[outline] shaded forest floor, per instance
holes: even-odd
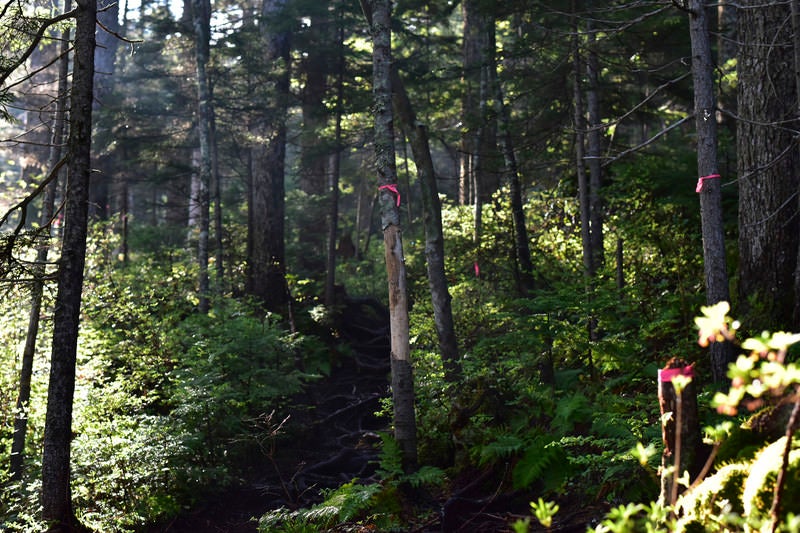
[[[387,430],[389,421],[375,416],[381,409],[380,400],[389,394],[389,359],[388,316],[386,310],[372,300],[352,300],[344,312],[340,331],[344,340],[352,350],[352,355],[337,361],[330,375],[310,385],[304,393],[292,399],[293,406],[287,420],[269,420],[273,428],[280,426],[281,437],[266,437],[262,445],[262,453],[253,458],[249,471],[243,473],[243,484],[216,495],[170,522],[150,529],[150,533],[257,532],[257,519],[265,513],[282,507],[293,509],[308,507],[321,501],[321,490],[335,488],[354,479],[369,481],[377,469],[380,437],[377,432]]]
[[[380,432],[388,429],[390,420],[376,416],[381,409],[381,399],[389,396],[389,356],[388,313],[374,301],[357,299],[344,312],[340,332],[352,350],[352,356],[339,361],[329,376],[310,386],[304,394],[293,399],[294,404],[288,419],[279,427],[284,436],[263,442],[261,457],[254,457],[250,470],[243,475],[243,483],[211,497],[169,522],[150,529],[150,533],[257,533],[258,517],[280,508],[294,509],[307,508],[320,502],[324,489],[334,489],[355,479],[365,483],[377,482],[376,472],[379,460]],[[469,472],[456,479],[448,494],[436,497],[420,493],[418,505],[431,517],[409,531],[416,533],[490,533],[511,531],[510,524],[514,519],[529,516],[531,495],[515,492],[504,493],[487,491],[481,477],[493,477],[492,473]],[[605,511],[599,508],[565,500],[554,524],[548,531],[575,532],[583,531]],[[376,530],[350,525],[344,525],[329,532],[365,532]],[[530,531],[547,531],[532,519]],[[275,428],[282,421],[271,421]]]

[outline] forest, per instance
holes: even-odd
[[[800,311],[800,0],[0,0],[0,532],[341,532],[800,532],[800,369],[797,365]]]

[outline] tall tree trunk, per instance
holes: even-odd
[[[795,98],[796,112],[800,117],[800,0],[791,0],[791,11],[792,29],[793,41],[792,39],[795,82]],[[795,266],[794,285],[794,291],[793,328],[795,332],[800,322],[800,246],[799,244],[797,261]],[[800,206],[800,197],[797,202]]]
[[[393,66],[392,75],[393,96],[398,115],[408,133],[422,191],[423,216],[426,241],[425,249],[429,288],[431,296],[435,325],[438,337],[440,354],[445,372],[445,379],[450,382],[457,382],[460,376],[459,353],[453,318],[451,301],[444,263],[444,239],[442,222],[441,207],[433,162],[430,150],[427,129],[417,118],[399,74]]]
[[[265,41],[265,58],[271,69],[267,79],[271,101],[262,103],[271,110],[257,118],[255,128],[259,144],[253,148],[253,176],[249,233],[252,239],[252,251],[248,258],[247,292],[260,300],[268,310],[279,313],[288,313],[289,297],[286,280],[284,228],[285,204],[285,187],[286,115],[289,93],[289,33],[275,29],[285,5],[285,0],[264,0],[262,12],[266,21],[263,37]]]
[[[490,200],[492,195],[497,190],[496,169],[496,133],[490,102],[493,98],[491,86],[492,80],[492,68],[495,49],[494,20],[491,7],[478,2],[475,7],[478,11],[477,46],[477,67],[479,72],[477,129],[475,135],[475,151],[472,155],[472,186],[474,194],[474,242],[476,250],[476,275],[479,271],[478,263],[483,230],[483,205]]]
[[[311,43],[298,67],[306,79],[300,96],[301,100],[302,122],[298,183],[300,190],[310,195],[321,195],[325,188],[327,146],[321,142],[321,136],[327,124],[328,112],[325,103],[328,68],[333,34],[315,12],[310,18],[311,25],[307,30]]]
[[[585,162],[586,156],[586,133],[585,112],[582,81],[583,64],[584,64],[581,52],[579,26],[576,21],[574,28],[573,49],[574,84],[573,89],[576,169],[578,184],[578,197],[580,212],[582,251],[584,273],[587,278],[592,278],[594,274],[592,256],[593,256],[591,234],[589,191],[589,185]]]
[[[43,241],[38,248],[32,284],[28,328],[21,361],[18,398],[16,404],[13,436],[10,459],[10,474],[12,480],[20,480],[23,473],[29,407],[34,362],[40,322],[40,316],[44,285],[45,265],[49,251],[50,225],[54,210],[55,198],[58,187],[58,177],[46,187],[39,223],[44,232]],[[62,31],[61,41],[56,105],[53,117],[50,155],[48,165],[50,172],[59,172],[65,128],[65,120],[68,92],[68,81],[70,37],[71,30],[68,26]],[[68,12],[71,8],[71,0],[65,0],[63,11]]]
[[[389,295],[392,388],[394,411],[394,437],[401,451],[402,468],[406,472],[411,472],[417,468],[417,444],[414,399],[414,386],[410,352],[406,272],[400,227],[399,193],[397,189],[397,176],[395,156],[391,72],[391,11],[390,0],[362,0],[362,6],[370,23],[373,42],[373,81],[375,128],[374,134],[375,154],[380,196],[380,202]]]
[[[335,56],[333,39],[337,36],[326,19],[333,14],[328,12],[327,3],[321,3],[323,11],[315,7],[310,17],[310,26],[305,31],[310,42],[298,66],[305,80],[300,96],[302,117],[298,177],[298,187],[312,199],[326,196],[326,178],[330,177],[328,166],[331,151],[330,138],[325,133],[329,115],[325,102],[330,64]],[[312,252],[324,249],[326,241],[325,232],[319,230],[325,223],[325,211],[321,209],[309,213],[308,225],[299,229],[298,240],[306,252],[297,257],[298,266],[305,274],[320,279],[326,266],[325,259],[321,254]]]
[[[345,61],[344,52],[344,27],[342,19],[342,7],[341,3],[338,9],[337,25],[337,42],[338,54],[336,80],[336,98],[334,144],[334,149],[329,158],[330,162],[329,169],[329,181],[328,186],[330,197],[330,204],[328,226],[325,295],[325,305],[332,306],[335,302],[335,291],[338,226],[339,210],[339,187],[342,139],[342,118],[343,110]]]
[[[738,15],[739,56],[737,61],[738,79],[738,112],[737,137],[739,196],[739,291],[740,312],[756,331],[798,327],[790,322],[794,309],[794,280],[797,263],[800,220],[796,215],[800,168],[795,136],[791,130],[797,115],[793,43],[791,31],[791,6],[787,3],[771,3],[749,0],[739,4]]]
[[[224,263],[224,241],[223,237],[224,233],[222,209],[222,180],[219,167],[219,154],[216,123],[216,114],[214,104],[213,84],[209,84],[209,97],[212,104],[210,108],[209,140],[211,152],[211,178],[213,185],[214,221],[215,230],[214,232],[216,280],[216,289],[219,294],[224,294],[226,285]]]
[[[480,119],[477,112],[478,95],[481,71],[478,57],[480,29],[476,0],[464,0],[462,4],[462,57],[461,132],[460,146],[458,154],[459,188],[458,196],[460,205],[468,205],[472,203],[475,192],[472,186],[474,179],[474,155],[477,151],[477,142],[476,133]]]
[[[510,114],[505,102],[505,98],[502,85],[497,75],[497,63],[495,54],[493,52],[491,71],[494,88],[494,105],[498,123],[498,143],[504,159],[505,166],[504,170],[510,191],[510,204],[514,230],[515,250],[515,259],[519,267],[518,279],[519,283],[519,289],[522,294],[529,294],[534,287],[533,267],[529,243],[525,216],[521,182],[511,133]]]
[[[116,56],[120,41],[117,35],[120,31],[119,20],[120,3],[115,0],[98,0],[98,22],[109,31],[99,28],[96,34],[97,44],[95,61],[94,108],[95,123],[93,137],[95,152],[102,155],[96,157],[93,163],[94,167],[90,184],[90,198],[89,202],[90,218],[105,220],[109,217],[110,199],[109,194],[112,176],[114,176],[115,159],[109,148],[114,142],[112,117],[103,113],[103,107],[108,105],[109,98],[115,91]]]
[[[600,191],[602,184],[601,146],[602,129],[600,108],[599,55],[596,46],[596,37],[591,18],[587,20],[587,93],[586,104],[588,115],[588,128],[586,136],[587,146],[586,157],[589,170],[589,190],[588,194],[592,274],[596,274],[604,264],[604,245],[602,197]]]
[[[75,521],[71,503],[70,480],[70,448],[77,347],[86,247],[89,185],[91,153],[92,111],[96,14],[96,0],[77,0],[76,29],[70,112],[70,131],[68,143],[68,180],[62,248],[58,274],[58,287],[54,311],[53,338],[42,460],[42,518],[51,524],[50,531],[66,531]]]
[[[199,269],[198,295],[199,301],[198,308],[201,313],[207,313],[209,309],[209,271],[210,201],[210,186],[212,166],[211,161],[211,133],[212,105],[207,72],[210,50],[210,25],[211,7],[210,0],[192,0],[192,17],[195,41],[196,59],[197,123],[200,150],[198,190],[196,201],[199,210],[198,217],[199,228],[197,257]]]
[[[692,71],[694,86],[694,107],[697,136],[697,161],[700,180],[698,186],[700,200],[704,263],[706,286],[706,300],[709,305],[722,301],[729,301],[729,286],[726,262],[720,180],[718,176],[716,111],[713,82],[714,66],[712,60],[706,7],[704,0],[691,0],[690,5],[690,32],[692,51]],[[722,382],[726,380],[728,363],[731,358],[731,347],[723,343],[712,343],[711,351],[712,380]]]
[[[580,214],[581,228],[582,256],[584,271],[586,302],[588,314],[586,322],[588,341],[595,341],[596,321],[593,308],[594,303],[595,253],[593,246],[590,189],[590,185],[586,170],[586,131],[585,108],[583,92],[582,75],[584,68],[584,60],[582,56],[580,26],[576,17],[574,24],[573,53],[574,87],[573,85],[575,142],[576,170],[578,185],[578,198]],[[591,343],[587,355],[587,362],[593,377],[594,367]],[[573,12],[578,11],[573,1]]]

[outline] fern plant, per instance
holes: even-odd
[[[337,523],[346,522],[360,518],[371,508],[373,498],[383,489],[379,484],[362,484],[352,481],[342,485],[334,490],[327,492],[324,501],[307,509],[303,509],[292,511],[282,508],[268,513],[262,516],[259,521],[259,531],[274,533],[295,533],[317,531],[330,528]]]

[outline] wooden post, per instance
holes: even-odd
[[[674,504],[679,491],[678,480],[687,471],[692,477],[698,473],[697,465],[701,442],[700,427],[698,415],[696,387],[694,381],[694,366],[679,358],[672,358],[658,374],[658,393],[662,425],[662,435],[664,446],[661,471],[661,491],[660,500],[666,504]],[[677,376],[690,379],[688,383],[676,381]],[[679,395],[677,392],[683,385]]]

